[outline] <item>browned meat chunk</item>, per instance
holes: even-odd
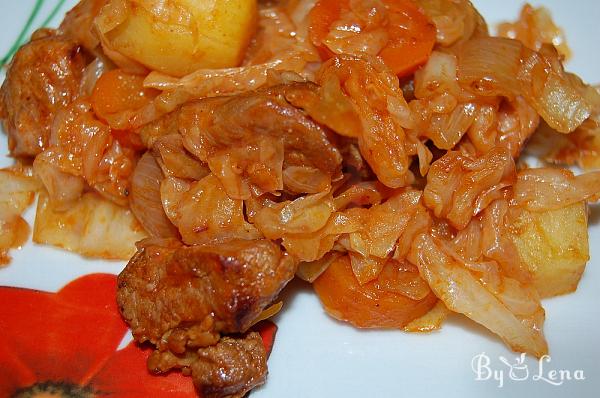
[[[296,262],[291,256],[281,252],[279,245],[267,240],[253,241],[236,241],[213,247],[185,246],[175,239],[148,239],[140,244],[139,250],[119,276],[117,299],[121,312],[131,327],[135,338],[138,342],[151,341],[157,348],[148,361],[149,369],[158,374],[174,368],[183,370],[184,374],[191,374],[195,384],[204,397],[241,397],[249,390],[264,382],[267,373],[265,348],[259,333],[251,332],[242,335],[220,337],[220,333],[245,333],[265,307],[270,304],[295,273]]]
[[[281,290],[293,276],[295,271],[295,259],[282,252],[277,244],[266,240],[254,241],[236,241],[213,247],[185,246],[175,240],[149,241],[142,242],[140,248],[119,277],[118,303],[124,317],[130,325],[135,338],[140,342],[149,341],[163,349],[166,345],[172,352],[183,353],[187,347],[204,347],[215,343],[219,338],[219,332],[232,333],[245,332],[265,307],[271,303]]]
[[[314,167],[333,177],[340,177],[342,158],[338,150],[332,143],[327,129],[313,121],[301,110],[288,103],[284,96],[286,86],[276,86],[267,89],[234,96],[201,100],[182,107],[178,117],[179,129],[184,138],[185,147],[200,159],[206,162],[218,150],[247,144],[262,136],[270,138],[274,142],[281,140],[284,148],[285,158],[285,166],[309,166]],[[312,90],[314,85],[304,84],[300,87],[306,90]]]
[[[255,332],[251,332],[240,338],[224,337],[215,345],[189,352],[182,356],[177,356],[170,352],[155,352],[150,358],[148,364],[150,371],[157,373],[162,373],[174,368],[182,368],[185,373],[191,373],[194,383],[204,398],[240,397],[253,388],[264,383],[267,373],[267,367],[266,360],[267,354],[260,335]]]
[[[48,146],[52,121],[57,111],[70,103],[79,92],[79,86],[85,62],[78,45],[74,42],[49,30],[35,32],[32,41],[20,48],[8,69],[6,78],[0,90],[0,117],[9,136],[9,147],[12,154],[19,157],[34,157]]]

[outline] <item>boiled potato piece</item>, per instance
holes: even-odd
[[[523,212],[513,227],[512,236],[522,260],[533,274],[535,286],[541,297],[550,297],[575,291],[589,257],[587,222],[587,206],[585,202],[581,202],[558,210],[542,212]]]
[[[257,7],[256,0],[110,0],[102,9],[95,21],[95,25],[108,55],[118,64],[122,61],[118,55],[122,55],[152,69],[174,76],[183,76],[201,68],[223,68],[236,66],[243,60],[244,52],[254,31],[257,18]]]

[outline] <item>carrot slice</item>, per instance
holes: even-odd
[[[116,279],[115,275],[99,274],[91,274],[73,281],[57,293],[50,293],[18,288],[0,287],[0,328],[1,332],[0,343],[0,366],[19,366],[10,372],[0,370],[0,385],[11,384],[6,381],[18,376],[19,380],[30,381],[31,375],[38,381],[53,380],[62,380],[83,385],[90,377],[115,351],[127,330],[127,326],[121,318],[114,298],[116,294]]]
[[[437,299],[433,293],[429,293],[423,300],[413,300],[401,294],[378,288],[375,281],[360,286],[352,271],[350,260],[348,256],[342,256],[331,264],[328,268],[313,284],[315,290],[328,314],[337,319],[348,322],[357,327],[366,328],[402,328],[413,320],[420,317],[429,311],[436,304]]]
[[[382,0],[388,10],[388,23],[387,27],[389,38],[387,45],[378,54],[399,78],[411,74],[418,67],[426,62],[435,44],[436,32],[434,26],[411,0]],[[323,61],[335,55],[327,48],[323,42],[329,33],[331,27],[340,17],[344,13],[350,11],[350,0],[319,0],[310,12],[310,22],[309,31],[311,41],[317,48]]]
[[[114,69],[101,75],[94,88],[91,99],[93,109],[97,116],[105,121],[112,115],[127,110],[135,110],[141,108],[157,95],[156,90],[144,88],[143,84],[144,76],[128,73],[120,69]]]
[[[324,45],[323,41],[329,33],[331,25],[339,19],[343,10],[345,11],[349,9],[349,0],[319,0],[314,6],[309,15],[309,36],[312,42],[317,48],[322,59],[326,60],[336,55]]]
[[[96,116],[105,122],[108,122],[111,116],[124,111],[134,111],[141,108],[149,103],[158,94],[157,90],[145,88],[143,85],[144,77],[139,75],[131,74],[119,69],[115,69],[104,73],[97,81],[91,96],[92,107]],[[111,134],[124,146],[139,151],[145,148],[138,135],[128,130],[118,130],[112,129]]]

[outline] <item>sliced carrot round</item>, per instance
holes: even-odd
[[[436,304],[437,299],[433,293],[429,293],[423,300],[413,300],[401,294],[380,289],[374,281],[361,286],[357,281],[352,270],[349,256],[342,256],[331,264],[328,268],[313,284],[315,290],[328,314],[339,320],[348,322],[357,327],[366,328],[402,328],[413,320],[419,318],[430,310]]]
[[[101,75],[94,88],[91,99],[93,109],[97,116],[106,121],[111,115],[128,110],[136,110],[142,107],[148,103],[157,95],[157,91],[153,89],[148,89],[143,86],[144,76],[128,73],[120,69],[114,69]]]
[[[143,85],[144,76],[128,73],[120,69],[114,69],[101,75],[96,84],[92,93],[91,100],[93,110],[97,117],[105,122],[109,122],[112,115],[127,111],[135,111],[145,106],[158,94],[157,90],[145,88]],[[124,146],[139,152],[145,148],[138,135],[127,129],[116,130],[111,128],[111,135]]]
[[[388,23],[386,28],[389,35],[389,40],[386,46],[378,54],[393,72],[400,77],[411,74],[418,67],[426,62],[435,44],[436,34],[435,27],[413,2],[409,0],[382,0],[388,11]],[[329,33],[331,27],[340,17],[344,13],[350,11],[350,0],[319,0],[310,12],[310,22],[309,31],[311,41],[317,48],[323,60],[330,58],[334,55],[323,42]]]

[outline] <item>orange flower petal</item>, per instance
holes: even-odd
[[[120,316],[115,302],[116,290],[116,279],[115,275],[95,274],[80,278],[68,284],[56,294],[20,288],[0,287],[0,331],[0,396],[9,396],[17,389],[42,381],[62,381],[89,386],[98,391],[127,398],[162,397],[188,398],[198,396],[191,379],[178,372],[160,376],[151,375],[147,370],[146,361],[152,349],[143,349],[131,342],[124,350],[115,351],[127,328]],[[272,322],[264,321],[252,328],[260,333],[268,353],[272,348],[277,327]]]
[[[198,397],[193,385],[191,378],[183,376],[180,372],[172,372],[166,375],[153,375],[149,373],[146,364],[148,357],[153,350],[147,347],[142,348],[132,342],[126,347],[116,353],[96,375],[89,384],[94,390],[109,394],[114,393],[120,397],[135,398],[142,398],[151,397],[155,398],[166,397],[181,398]]]
[[[117,279],[115,275],[109,274],[92,274],[75,280],[64,286],[58,293],[57,298],[66,304],[74,304],[78,306],[105,310],[113,314],[119,315],[116,300],[116,289]]]
[[[119,351],[109,360],[104,368],[92,379],[90,386],[96,390],[107,393],[116,393],[127,398],[162,397],[173,397],[178,398],[197,397],[198,392],[194,388],[191,378],[184,376],[179,372],[171,372],[166,375],[151,375],[147,369],[146,362],[153,349],[146,346],[142,347],[131,342],[127,347]],[[262,321],[251,329],[260,333],[268,355],[272,349],[277,328],[275,324],[269,321]]]
[[[275,337],[277,330],[277,326],[271,321],[266,320],[260,322],[251,328],[253,330],[259,332],[262,338],[265,348],[267,352],[267,356],[270,356],[271,352],[273,348]]]
[[[53,380],[85,385],[91,377],[115,351],[127,329],[118,312],[114,303],[116,292],[116,279],[115,275],[94,274],[73,281],[57,294],[17,288],[0,287],[0,328],[2,335],[0,351],[12,353],[11,357],[16,358],[35,375],[37,381]],[[9,384],[8,376],[0,373],[0,385]]]
[[[23,362],[10,351],[7,348],[6,344],[0,341],[0,397],[9,397],[16,390],[20,387],[32,384],[36,381],[35,375],[33,373]]]

